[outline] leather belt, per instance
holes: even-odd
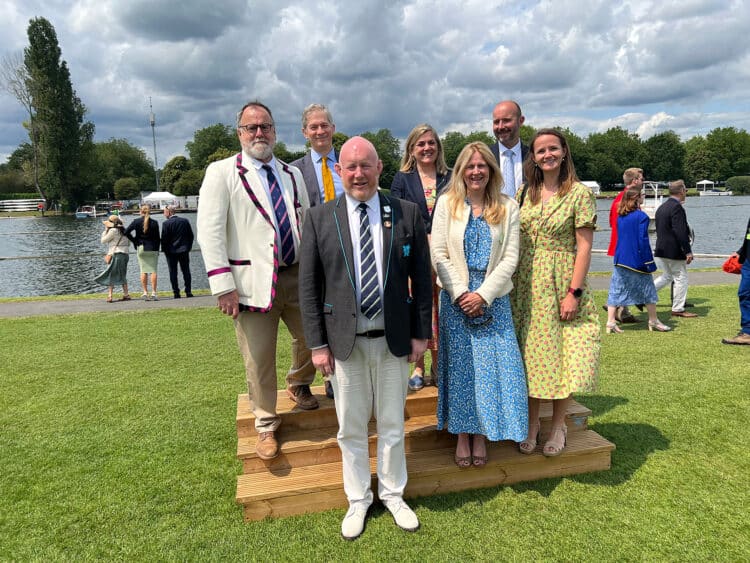
[[[370,330],[363,333],[356,333],[356,336],[360,337],[364,337],[369,339],[380,338],[385,336],[385,330],[379,329],[381,330]]]

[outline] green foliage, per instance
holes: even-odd
[[[519,135],[522,143],[528,146],[530,142],[535,133],[536,133],[537,129],[529,125],[525,124],[520,127]],[[495,139],[491,140],[494,144]]]
[[[750,176],[735,176],[727,179],[726,184],[727,189],[731,190],[735,194],[750,194]]]
[[[160,185],[163,191],[174,193],[174,189],[176,184],[179,180],[183,173],[190,169],[190,161],[185,157],[180,155],[172,158],[166,163],[160,173]]]
[[[179,179],[175,184],[173,194],[180,196],[198,195],[203,178],[205,173],[205,169],[197,169],[193,168],[183,173]]]
[[[744,130],[739,130],[733,127],[726,127],[713,129],[706,137],[706,143],[711,149],[714,155],[718,156],[717,169],[715,178],[720,179],[724,179],[731,176],[744,174],[749,171],[742,165],[738,166],[739,161],[746,159],[750,156],[750,135]]]
[[[285,143],[277,141],[274,147],[273,151],[276,158],[284,162],[289,163],[305,155],[305,151],[289,151],[286,146]]]
[[[557,128],[566,138],[577,175],[582,180],[589,180],[597,177],[592,175],[590,170],[591,166],[590,162],[591,160],[589,149],[584,139],[577,135],[567,128]]]
[[[29,46],[24,50],[24,59],[29,81],[28,86],[33,102],[34,114],[33,118],[39,133],[39,148],[42,164],[40,180],[50,200],[60,202],[65,209],[72,209],[92,196],[93,188],[82,176],[81,163],[86,159],[94,134],[94,125],[84,121],[86,108],[73,89],[67,64],[61,57],[61,52],[54,27],[45,18],[35,18],[30,21],[28,29]]]
[[[643,143],[643,164],[644,174],[647,179],[670,181],[684,177],[684,167],[686,151],[678,135],[672,131],[667,131],[651,137]]]
[[[698,181],[706,179],[718,178],[718,157],[706,142],[693,144],[687,152],[685,160],[685,170],[688,181],[688,185],[693,185]]]
[[[587,147],[590,160],[589,164],[591,179],[595,179],[602,185],[609,185],[622,182],[622,175],[625,169],[632,167],[638,167],[643,168],[643,152],[641,142],[637,134],[630,133],[621,127],[609,128],[605,133],[591,133],[587,139]]]
[[[93,165],[96,169],[96,194],[97,198],[104,198],[114,193],[114,186],[116,181],[121,178],[139,178],[139,187],[146,191],[156,184],[153,166],[144,150],[131,144],[125,139],[114,139],[94,144],[94,161]]]
[[[129,177],[131,178],[121,178],[115,181],[113,188],[115,198],[119,200],[138,199],[140,195],[140,188],[138,180],[135,178]]]
[[[441,140],[443,147],[444,156],[448,167],[453,168],[456,159],[464,147],[468,144],[476,141],[485,143],[489,146],[497,142],[489,133],[482,131],[474,131],[467,135],[453,131],[447,133]]]
[[[341,132],[338,131],[333,134],[332,139],[332,143],[334,148],[336,152],[340,152],[341,148],[345,142],[349,139],[349,136]],[[310,146],[309,141],[306,143],[306,147],[309,149]]]
[[[0,173],[0,194],[2,194],[2,199],[14,199],[8,196],[14,193],[21,192],[25,190],[29,187],[24,180],[23,172],[13,169],[6,169]],[[31,197],[32,198],[40,197],[35,192]]]
[[[186,149],[189,155],[191,166],[197,169],[202,169],[206,167],[208,163],[208,157],[217,151],[218,149],[223,148],[235,153],[240,152],[240,143],[235,129],[231,126],[219,123],[196,131],[193,140],[186,143]]]
[[[383,170],[381,174],[379,183],[382,188],[390,188],[394,177],[400,166],[400,143],[392,134],[389,129],[380,129],[376,133],[366,132],[361,134],[362,137],[370,141],[375,147],[379,157],[383,164]]]

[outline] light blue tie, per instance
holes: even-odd
[[[506,157],[503,161],[503,166],[502,171],[505,183],[503,188],[503,192],[511,197],[515,197],[516,188],[514,164],[513,160],[514,156],[514,151],[507,149],[502,153]]]

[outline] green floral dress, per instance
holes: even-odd
[[[566,296],[571,283],[576,252],[575,228],[596,228],[596,204],[592,190],[579,182],[563,197],[554,196],[545,203],[532,204],[526,197],[520,213],[520,253],[519,264],[513,277],[514,289],[510,296],[518,342],[524,359],[530,397],[545,399],[564,399],[574,392],[593,391],[597,383],[600,346],[600,327],[593,296],[586,278],[576,318],[565,322],[560,320],[560,303]]]

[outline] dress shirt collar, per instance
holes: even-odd
[[[379,194],[377,190],[372,197],[365,202],[368,207],[368,216],[371,216],[374,211],[379,218],[380,213]],[[345,193],[345,197],[347,205],[347,210],[350,215],[354,213],[360,214],[359,213],[358,205],[363,202]]]
[[[504,145],[498,141],[500,150],[500,154],[503,155],[506,150],[511,150],[514,154],[514,163],[520,162],[522,153],[520,139],[514,146],[509,149]]]
[[[322,164],[322,160],[325,156],[331,162],[336,163],[335,151],[332,147],[331,150],[327,154],[323,155],[311,149],[311,153],[315,155],[314,162]],[[332,172],[333,172],[333,167],[329,166]]]

